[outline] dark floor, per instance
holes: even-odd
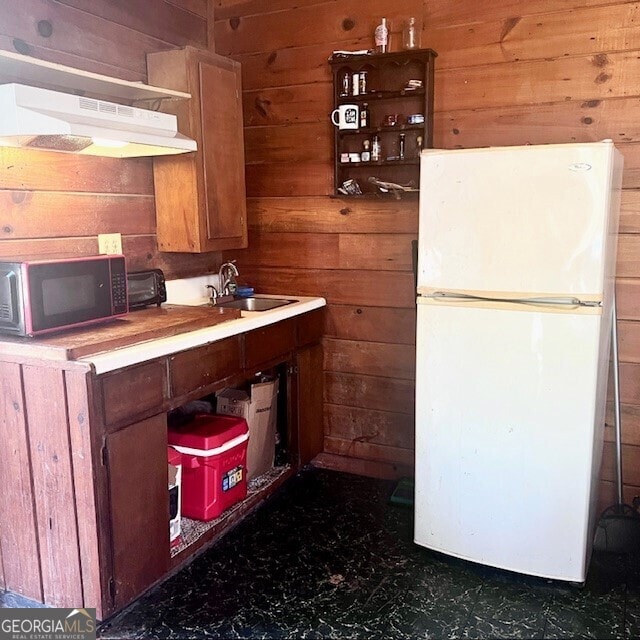
[[[124,612],[102,626],[99,636],[106,638],[558,638],[640,638],[640,568],[638,560],[617,556],[595,555],[585,588],[502,572],[435,554],[412,544],[412,509],[388,504],[394,483],[309,468],[293,479],[266,504],[191,565],[149,593]]]

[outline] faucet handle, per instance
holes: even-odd
[[[215,305],[217,300],[219,296],[219,292],[214,285],[207,284],[205,288],[210,289],[209,298],[210,303],[211,305]]]

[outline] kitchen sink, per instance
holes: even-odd
[[[242,310],[252,312],[258,312],[270,310],[276,308],[297,302],[299,301],[296,300],[277,298],[248,297],[246,298],[240,298],[229,301],[216,304],[217,307],[241,309]]]

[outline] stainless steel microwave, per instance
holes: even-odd
[[[121,255],[102,255],[61,259],[0,262],[0,333],[21,336],[36,336],[71,327],[95,323],[126,314],[128,310],[125,258]]]

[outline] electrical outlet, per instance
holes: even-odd
[[[112,233],[108,234],[98,234],[99,254],[122,254],[122,238],[120,233]]]

